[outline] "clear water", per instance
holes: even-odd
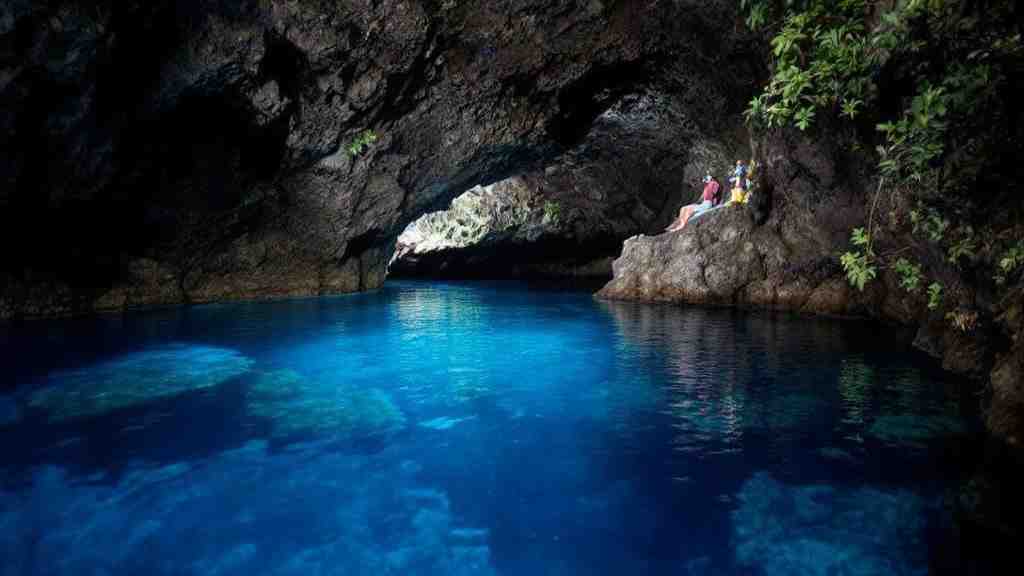
[[[603,303],[583,293],[529,290],[521,284],[390,283],[380,292],[343,297],[192,307],[90,319],[0,326],[7,385],[0,397],[0,443],[3,447],[0,498],[0,576],[31,574],[360,575],[751,574],[925,574],[949,568],[951,521],[944,500],[957,481],[972,424],[964,407],[976,402],[884,330],[860,323],[716,310]]]

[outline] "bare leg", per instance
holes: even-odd
[[[666,230],[670,232],[674,232],[682,229],[686,224],[692,215],[695,209],[694,205],[688,205],[683,207],[680,211],[678,219]]]
[[[683,216],[681,224],[679,228],[680,229],[684,228],[689,220],[693,215],[696,209],[692,206],[688,206],[685,215]]]
[[[668,232],[673,232],[681,228],[680,224],[684,216],[687,207],[685,206],[680,209],[679,214],[675,220],[665,229]]]

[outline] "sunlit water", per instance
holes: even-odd
[[[956,566],[947,494],[957,485],[974,419],[963,417],[976,400],[885,331],[861,323],[749,313],[598,302],[583,292],[531,291],[519,284],[392,283],[380,292],[343,297],[194,307],[89,319],[0,326],[8,385],[0,396],[0,442],[3,446],[0,497],[0,575],[48,574],[343,575],[779,574],[926,574]]]

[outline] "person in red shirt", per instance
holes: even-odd
[[[718,204],[721,199],[721,187],[718,181],[715,179],[708,173],[704,178],[705,185],[703,191],[702,200],[712,202],[712,204]]]
[[[704,178],[704,188],[702,194],[700,203],[687,205],[681,208],[678,217],[665,231],[672,232],[683,229],[687,223],[692,217],[705,211],[711,208],[720,189],[718,182],[712,178],[708,173]]]

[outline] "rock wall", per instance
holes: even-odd
[[[875,285],[867,296],[851,292],[835,255],[846,246],[848,230],[863,219],[863,190],[859,188],[860,178],[838,178],[839,169],[858,172],[859,158],[838,153],[838,147],[790,132],[776,132],[758,146],[758,155],[763,165],[758,180],[759,184],[748,204],[730,204],[699,216],[680,232],[628,238],[614,267],[614,279],[598,293],[602,298],[746,306],[798,310],[823,314],[851,315],[865,313],[885,299],[885,283]]]
[[[613,2],[598,0],[516,0],[497,3],[424,0],[195,0],[173,1],[12,0],[0,6],[0,134],[5,152],[0,164],[0,317],[64,314],[146,305],[371,289],[382,282],[394,238],[419,215],[439,208],[470,187],[540,170],[584,141],[598,118],[629,94],[664,93],[687,117],[673,120],[690,132],[715,133],[714,118],[734,117],[747,99],[760,68],[738,26],[733,2]],[[378,139],[353,155],[348,148],[369,129]]]
[[[749,204],[732,204],[697,217],[681,231],[650,236],[641,235],[626,240],[620,257],[613,262],[613,279],[597,293],[604,299],[767,308],[818,314],[873,317],[885,322],[917,327],[914,345],[939,360],[945,369],[989,383],[985,388],[985,411],[988,427],[1009,445],[1018,447],[1024,438],[1024,382],[1021,311],[1024,295],[1019,288],[995,303],[985,291],[936,257],[932,248],[909,237],[897,226],[874,229],[878,253],[913,250],[941,276],[945,289],[942,307],[930,312],[923,290],[908,294],[895,271],[881,268],[877,279],[860,292],[849,285],[837,256],[849,248],[848,231],[866,221],[867,198],[871,197],[869,165],[842,145],[844,135],[824,130],[815,137],[782,130],[760,135],[752,147],[763,166]],[[886,215],[895,200],[882,196],[875,209]],[[963,326],[950,320],[960,313],[971,320]]]

